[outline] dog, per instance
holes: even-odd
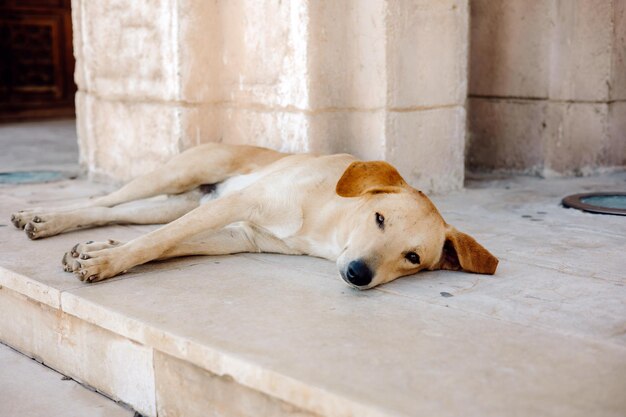
[[[341,277],[350,287],[368,289],[423,270],[461,270],[474,273],[494,274],[499,260],[472,237],[447,224],[428,197],[407,184],[395,168],[384,161],[363,162],[348,154],[317,156],[309,154],[288,154],[258,147],[209,143],[186,150],[152,172],[137,178],[110,194],[56,210],[32,209],[14,213],[10,219],[16,227],[23,228],[30,239],[38,239],[77,229],[114,224],[167,224],[151,232],[125,243],[113,240],[77,244],[62,257],[63,268],[87,283],[105,280],[146,262],[190,255],[219,255],[246,252],[262,252],[321,257],[335,261]]]

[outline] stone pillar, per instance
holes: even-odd
[[[385,159],[397,166],[410,183],[429,191],[445,191],[463,186],[465,131],[465,101],[467,86],[468,0],[292,0],[288,1],[120,0],[96,1],[74,0],[75,52],[77,60],[77,112],[82,161],[92,175],[123,181],[154,168],[157,164],[188,147],[210,141],[259,145],[291,152],[349,152],[365,159]]]
[[[471,0],[471,29],[469,121],[470,141],[467,164],[471,170],[500,170],[548,175],[578,175],[592,173],[607,167],[622,167],[626,165],[626,27],[626,2],[607,0]]]

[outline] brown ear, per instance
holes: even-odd
[[[457,230],[453,227],[448,226],[448,229],[441,259],[440,269],[455,270],[462,270],[469,272],[484,274],[494,274],[499,261],[486,249],[470,236]]]
[[[353,162],[345,171],[336,186],[336,193],[342,197],[356,197],[368,193],[395,192],[400,192],[403,187],[407,187],[406,183],[395,168],[386,162],[382,161],[371,161],[367,162]]]

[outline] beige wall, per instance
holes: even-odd
[[[115,0],[99,1],[73,0],[79,138],[82,162],[96,178],[126,180],[150,170],[169,157],[193,145],[209,141],[256,144],[290,152],[349,152],[365,159],[385,159],[396,165],[409,182],[427,191],[445,191],[462,187],[465,164],[472,171],[498,170],[539,174],[584,174],[626,165],[626,0],[471,0],[471,11],[467,0],[265,0]],[[466,150],[466,122],[469,134]]]
[[[624,167],[626,163],[626,0],[471,0],[471,33],[469,99],[468,111],[469,143],[467,161],[469,170],[499,170],[534,173],[541,175],[592,173],[608,167]]]
[[[294,0],[286,1],[220,0],[115,0],[101,1],[73,0],[78,92],[77,111],[82,162],[94,176],[125,180],[154,168],[160,162],[190,146],[209,141],[256,144],[286,151],[349,152],[366,159],[385,159],[395,164],[411,183],[426,190],[444,191],[459,188],[463,184],[466,122],[465,103],[467,94],[468,0]]]

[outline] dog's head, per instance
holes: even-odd
[[[485,274],[494,274],[499,260],[470,236],[457,230],[445,222],[430,199],[407,184],[394,167],[384,161],[369,162],[355,162],[350,165],[337,183],[336,192],[340,197],[360,199],[356,211],[352,214],[348,243],[336,262],[343,280],[356,288],[365,289],[389,282],[399,277],[416,273],[422,270],[448,269]]]

